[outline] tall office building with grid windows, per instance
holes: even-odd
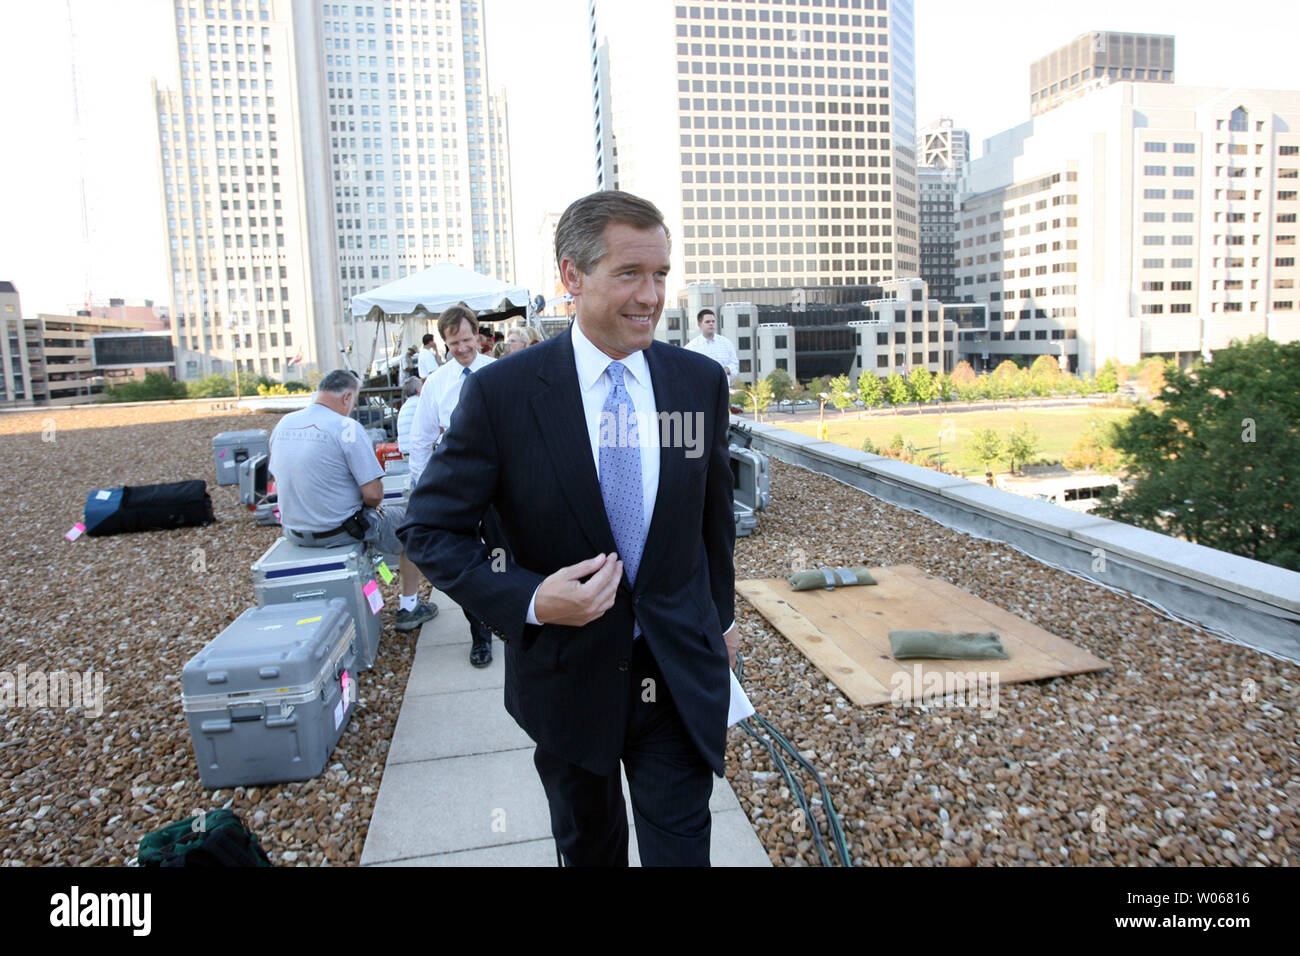
[[[363,4],[318,3],[305,0],[180,0],[174,10],[180,86],[155,90],[178,372],[183,379],[233,369],[285,379],[339,366],[339,347],[354,338],[346,307],[352,295],[441,261],[452,261],[504,279],[514,278],[505,101],[488,92],[482,0],[400,0]]]
[[[673,287],[706,280],[731,288],[873,284],[919,272],[913,0],[710,0],[697,2],[590,0],[590,37],[597,185],[644,195],[661,206],[673,234]]]

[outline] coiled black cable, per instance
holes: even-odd
[[[781,748],[788,752],[803,769],[812,775],[817,782],[820,792],[830,835],[834,841],[837,853],[843,866],[851,867],[852,863],[841,821],[823,777],[809,761],[769,722],[756,712],[752,718],[762,727]],[[780,771],[808,822],[822,866],[831,866],[817,821],[808,804],[802,784],[794,777],[785,761],[771,741],[767,740],[751,727],[748,719],[738,722],[743,729],[762,744],[772,758],[772,762]],[[743,683],[743,655],[737,654],[736,678]]]

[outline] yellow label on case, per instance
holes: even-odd
[[[390,584],[395,577],[384,561],[381,560],[377,566],[377,572],[385,584]]]
[[[309,623],[313,623],[318,622],[322,620],[322,616],[317,616],[303,619],[296,621],[297,625],[301,625]]]

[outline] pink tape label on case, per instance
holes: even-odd
[[[368,601],[373,614],[378,614],[385,604],[376,581],[372,580],[363,587],[363,593],[366,597]]]
[[[85,530],[84,524],[78,521],[64,536],[67,541],[74,541],[78,539]]]

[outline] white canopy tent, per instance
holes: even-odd
[[[359,369],[370,367],[375,361],[384,359],[388,344],[370,349],[374,354],[365,357],[358,352],[369,343],[362,343],[356,328],[357,321],[363,318],[372,320],[391,319],[401,330],[397,355],[409,344],[418,345],[429,321],[428,316],[435,316],[451,306],[462,302],[479,313],[527,308],[530,298],[526,288],[501,281],[451,263],[441,263],[422,271],[413,273],[351,298],[351,307],[356,354]]]
[[[460,301],[479,312],[496,311],[527,306],[529,300],[528,289],[498,280],[450,263],[441,263],[420,272],[410,274],[352,298],[351,305],[352,314],[357,317],[368,317],[376,309],[390,315],[409,314],[421,309],[435,315]]]

